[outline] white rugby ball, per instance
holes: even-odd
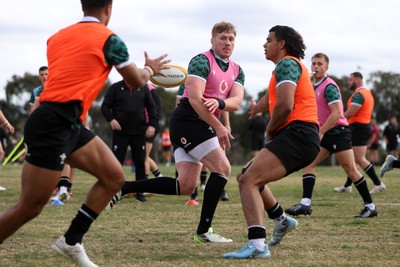
[[[165,76],[164,76],[160,74],[154,75],[150,77],[150,81],[156,85],[163,87],[169,88],[170,87],[174,87],[178,86],[182,84],[187,80],[188,74],[186,68],[176,65],[169,65],[169,68],[161,71]]]

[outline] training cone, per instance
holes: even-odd
[[[51,203],[51,205],[59,206],[60,205],[64,205],[64,203],[62,201],[58,200],[53,200]]]

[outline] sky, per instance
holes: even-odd
[[[186,67],[192,57],[211,48],[211,29],[216,22],[228,21],[234,24],[237,30],[235,49],[231,58],[241,66],[246,76],[245,87],[247,92],[254,97],[267,86],[275,64],[265,59],[263,47],[270,28],[276,25],[286,25],[292,27],[301,34],[307,47],[304,62],[309,68],[312,55],[318,52],[325,52],[330,58],[329,74],[341,77],[355,71],[361,71],[367,79],[369,73],[377,71],[400,73],[400,34],[399,21],[400,0],[383,0],[379,1],[365,0],[337,0],[333,1],[321,0],[283,0],[279,1],[257,0],[167,0],[148,1],[126,0],[114,0],[111,20],[108,26],[127,44],[132,61],[139,67],[144,66],[144,50],[153,58],[167,53],[174,64]],[[27,72],[37,75],[39,66],[47,65],[46,54],[46,42],[49,37],[60,29],[79,21],[83,15],[79,0],[22,0],[12,1],[0,0],[0,82],[0,99],[5,99],[4,88],[13,75],[23,76]],[[110,74],[109,78],[112,83],[119,81],[121,77],[115,69]]]

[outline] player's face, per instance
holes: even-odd
[[[42,84],[44,84],[47,80],[48,74],[48,70],[42,70],[44,71],[40,71],[39,74],[39,78]]]
[[[235,44],[235,33],[232,31],[224,31],[226,32],[218,33],[215,37],[211,38],[212,48],[216,55],[217,55],[223,59],[229,59],[229,58],[233,52]]]
[[[319,81],[320,80],[325,76],[326,72],[328,69],[328,65],[326,61],[323,57],[314,57],[313,59],[312,57],[311,70],[312,72],[315,80]]]
[[[263,46],[264,48],[264,53],[267,60],[270,60],[276,63],[279,61],[279,53],[283,44],[284,44],[284,41],[278,41],[275,36],[275,32],[269,32],[266,42]]]
[[[356,79],[353,75],[350,75],[348,81],[348,83],[349,89],[353,91],[354,90],[357,88]]]

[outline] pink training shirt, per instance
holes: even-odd
[[[230,60],[228,69],[224,72],[219,66],[214,56],[211,51],[209,51],[202,53],[208,58],[210,65],[210,72],[206,80],[206,85],[205,90],[203,96],[206,98],[211,98],[224,100],[228,97],[230,93],[234,83],[239,74],[239,65],[234,62],[235,61]],[[213,113],[218,119],[222,113],[222,110],[218,109]],[[182,97],[188,98],[188,93],[186,87]]]
[[[317,89],[316,87],[315,93],[318,109],[318,120],[321,128],[323,126],[331,113],[331,109],[329,108],[329,104],[326,99],[324,93],[325,88],[330,84],[331,84],[335,85],[338,89],[339,94],[340,98],[338,101],[340,105],[340,117],[338,121],[335,125],[336,126],[341,125],[345,126],[349,125],[347,120],[344,116],[343,107],[343,103],[341,93],[339,88],[335,82],[334,80],[329,77],[326,77],[322,83],[318,85]]]

